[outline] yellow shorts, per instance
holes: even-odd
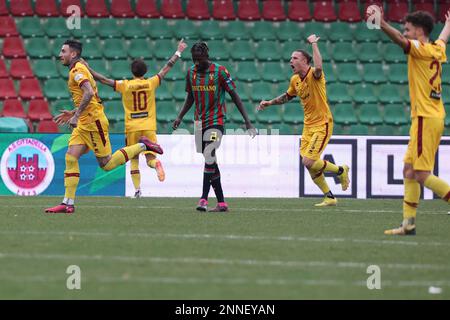
[[[437,118],[431,118],[417,117],[412,119],[412,122],[410,130],[410,140],[408,144],[408,148],[404,158],[404,162],[412,165],[414,170],[431,171],[434,169],[435,155],[439,146],[441,137],[444,130],[444,120]]]
[[[147,137],[151,142],[156,143],[157,143],[157,139],[156,132],[155,130],[142,130],[140,131],[135,131],[126,133],[126,138],[125,142],[126,146],[129,146],[138,143],[140,137],[143,136]],[[156,153],[150,151],[141,152],[144,154],[152,154],[156,156]]]
[[[302,133],[300,151],[301,156],[314,160],[318,160],[329,141],[332,134],[333,128],[333,121],[325,124],[317,126],[313,126],[309,127],[305,126]]]
[[[69,146],[74,145],[85,145],[96,154],[94,155],[99,158],[109,156],[112,152],[111,145],[108,132],[109,128],[109,123],[106,117],[102,117],[94,122],[78,126],[73,130],[69,140]]]

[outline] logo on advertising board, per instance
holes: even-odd
[[[15,194],[23,196],[32,196],[37,195],[45,191],[53,179],[55,168],[54,160],[51,152],[45,144],[38,140],[30,138],[25,138],[14,141],[6,148],[2,156],[0,166],[2,179],[8,189]]]

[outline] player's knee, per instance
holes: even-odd
[[[315,161],[311,159],[304,157],[303,156],[302,161],[303,165],[308,169],[311,168]]]
[[[102,169],[105,171],[109,171],[115,168],[114,164],[109,160],[111,160],[111,156],[107,157],[99,158],[97,158],[98,163],[101,169]]]
[[[422,185],[423,185],[425,181],[430,174],[430,173],[422,171],[415,171],[414,174],[414,179]]]
[[[403,169],[403,174],[404,178],[411,179],[415,179],[415,173],[413,169],[408,167],[407,167]]]

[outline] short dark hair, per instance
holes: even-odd
[[[417,11],[407,15],[405,18],[405,22],[409,22],[410,23],[416,27],[421,27],[426,35],[429,36],[433,30],[434,26],[434,20],[433,16],[429,13],[424,11]]]
[[[302,53],[302,54],[307,60],[307,62],[309,65],[312,60],[312,57],[307,51],[300,49],[296,50],[295,51],[295,52],[299,52]]]
[[[66,40],[64,43],[64,45],[68,45],[72,50],[76,51],[78,56],[81,56],[82,50],[82,43],[76,40]]]
[[[200,51],[203,56],[209,57],[209,49],[206,43],[204,42],[198,42],[194,44],[191,49],[191,54],[195,51]]]
[[[147,72],[147,67],[145,63],[142,59],[135,59],[131,64],[131,70],[132,74],[136,77],[143,77]]]

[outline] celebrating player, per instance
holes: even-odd
[[[136,144],[120,149],[111,155],[111,146],[108,133],[109,122],[104,113],[102,102],[98,96],[96,83],[89,71],[80,61],[82,50],[82,44],[74,40],[67,40],[62,46],[59,56],[62,64],[70,68],[68,85],[76,107],[73,111],[64,110],[54,118],[57,124],[69,124],[73,129],[69,141],[68,151],[65,156],[66,166],[64,178],[65,195],[62,203],[54,207],[45,209],[45,212],[54,213],[73,213],[75,196],[80,174],[78,161],[81,156],[91,150],[95,153],[98,163],[103,170],[109,171],[123,164],[143,151],[153,151],[162,155],[163,151],[160,146],[152,142],[147,137],[140,137]]]
[[[304,128],[302,133],[301,142],[300,153],[302,157],[302,162],[308,170],[314,183],[318,186],[325,196],[323,201],[314,206],[337,206],[337,201],[326,182],[323,172],[331,172],[337,174],[342,186],[342,190],[347,190],[349,183],[349,168],[347,165],[339,166],[324,160],[320,159],[321,155],[328,143],[333,131],[333,118],[327,102],[325,77],[322,67],[322,60],[318,45],[319,37],[313,34],[309,36],[307,40],[311,44],[313,51],[313,58],[305,50],[297,50],[292,53],[290,63],[292,69],[294,74],[291,78],[288,90],[280,96],[269,101],[264,100],[259,103],[258,110],[261,111],[272,105],[280,105],[292,100],[295,96],[299,96],[304,109]],[[311,59],[314,63],[314,67],[311,66]]]
[[[388,235],[414,235],[416,231],[416,212],[419,202],[422,185],[430,189],[446,201],[450,201],[450,186],[443,180],[431,173],[434,167],[435,154],[439,146],[444,127],[445,112],[441,95],[442,91],[441,82],[442,63],[446,61],[446,46],[450,33],[450,10],[446,15],[446,22],[438,40],[432,42],[429,37],[434,27],[433,17],[427,12],[419,11],[406,15],[403,34],[388,24],[384,19],[382,9],[376,6],[376,10],[371,10],[372,14],[377,14],[381,16],[380,22],[381,30],[389,36],[393,42],[399,45],[408,56],[408,76],[411,107],[411,118],[410,139],[404,159],[404,166],[403,170],[404,182],[403,220],[401,227],[384,231]]]
[[[131,65],[131,71],[134,77],[132,80],[115,80],[109,79],[88,67],[94,78],[102,83],[112,87],[122,94],[122,101],[125,113],[125,122],[126,144],[129,145],[135,144],[141,136],[145,136],[151,141],[157,143],[156,130],[156,115],[155,92],[162,80],[181,56],[187,46],[183,39],[178,44],[177,50],[174,54],[157,74],[151,78],[145,79],[144,76],[147,71],[147,67],[143,60],[134,60]],[[137,198],[141,196],[139,162],[139,155],[136,155],[131,161],[131,176],[135,189],[135,193],[134,197]],[[159,180],[164,182],[165,174],[160,160],[156,159],[155,152],[145,152],[148,167],[155,168]]]
[[[177,129],[186,113],[191,107],[195,101],[196,140],[197,152],[202,152],[205,158],[205,163],[203,179],[203,192],[197,206],[197,210],[206,212],[208,203],[208,196],[211,185],[214,189],[218,202],[216,207],[209,211],[216,212],[223,212],[228,211],[228,206],[224,198],[220,177],[220,173],[216,158],[215,151],[220,145],[224,131],[225,111],[225,90],[229,93],[233,101],[239,110],[244,119],[246,127],[253,138],[256,134],[256,130],[251,123],[243,106],[240,98],[235,89],[236,87],[229,73],[225,67],[209,61],[208,47],[205,43],[199,42],[194,44],[191,50],[192,58],[194,65],[188,70],[186,78],[186,88],[187,96],[183,107],[173,125],[173,130]]]

